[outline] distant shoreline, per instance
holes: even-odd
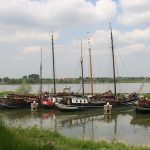
[[[33,84],[40,84],[41,79],[10,79],[12,78],[5,80],[2,79],[0,83],[0,85],[11,85],[20,84],[25,81],[26,83]],[[125,78],[119,77],[121,78],[116,78],[117,83],[150,83],[150,78],[141,78],[143,77],[139,78],[133,77],[127,78],[126,76]],[[56,84],[81,84],[81,78],[66,78],[64,79],[56,79]],[[104,84],[113,83],[113,78],[93,78],[93,84],[97,84],[101,83]],[[42,83],[45,84],[53,84],[53,79],[42,79]],[[86,84],[90,84],[90,78],[84,78],[84,83]]]

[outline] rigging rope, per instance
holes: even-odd
[[[82,68],[80,66],[80,59],[79,59],[76,70],[74,79],[73,80],[73,91],[75,91],[75,84],[76,86],[75,81],[78,75],[79,78],[79,72],[81,75],[81,69],[78,68]]]
[[[137,92],[137,93],[141,93],[143,90],[143,89],[145,82],[146,78],[145,77],[138,91]]]
[[[118,58],[120,58],[120,64],[122,65],[123,69],[129,78],[129,76],[128,71],[124,62],[124,60],[121,55],[118,49],[116,49],[117,54],[116,52],[117,56],[118,54]],[[131,84],[130,83],[130,88],[131,86],[133,90],[133,85]],[[129,90],[129,89],[127,91],[131,92]],[[121,83],[120,86],[121,88]],[[118,64],[119,64],[119,63],[118,62]],[[120,68],[120,70],[121,70],[121,69]]]

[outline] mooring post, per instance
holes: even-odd
[[[112,112],[112,105],[108,104],[110,103],[108,101],[106,105],[104,105],[104,115],[110,115]]]
[[[31,102],[31,110],[32,112],[36,112],[38,107],[38,103],[36,103],[35,100],[32,104]]]

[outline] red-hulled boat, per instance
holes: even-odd
[[[54,107],[56,100],[56,98],[54,97],[48,97],[48,98],[41,100],[40,105],[41,109],[42,108],[48,109]]]

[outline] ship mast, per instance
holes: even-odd
[[[40,93],[42,96],[42,48],[40,49],[41,53],[41,57],[40,68]]]
[[[112,53],[113,67],[113,71],[114,85],[114,92],[116,98],[116,81],[115,68],[115,64],[114,51],[113,37],[112,31],[111,24],[110,22],[110,24],[111,38],[111,43]]]
[[[82,39],[81,41],[81,56],[80,60],[81,64],[81,70],[82,84],[82,93],[84,97],[84,79],[83,66],[83,62],[82,49]]]
[[[54,92],[54,96],[56,93],[56,86],[55,73],[55,64],[54,51],[54,46],[53,33],[52,34],[52,53],[53,67],[53,82]]]
[[[93,79],[92,68],[92,64],[91,51],[91,46],[89,36],[88,39],[88,43],[89,49],[88,47],[89,51],[89,55],[90,65],[90,77],[91,91],[91,95],[93,95]],[[89,35],[89,32],[88,33]]]

